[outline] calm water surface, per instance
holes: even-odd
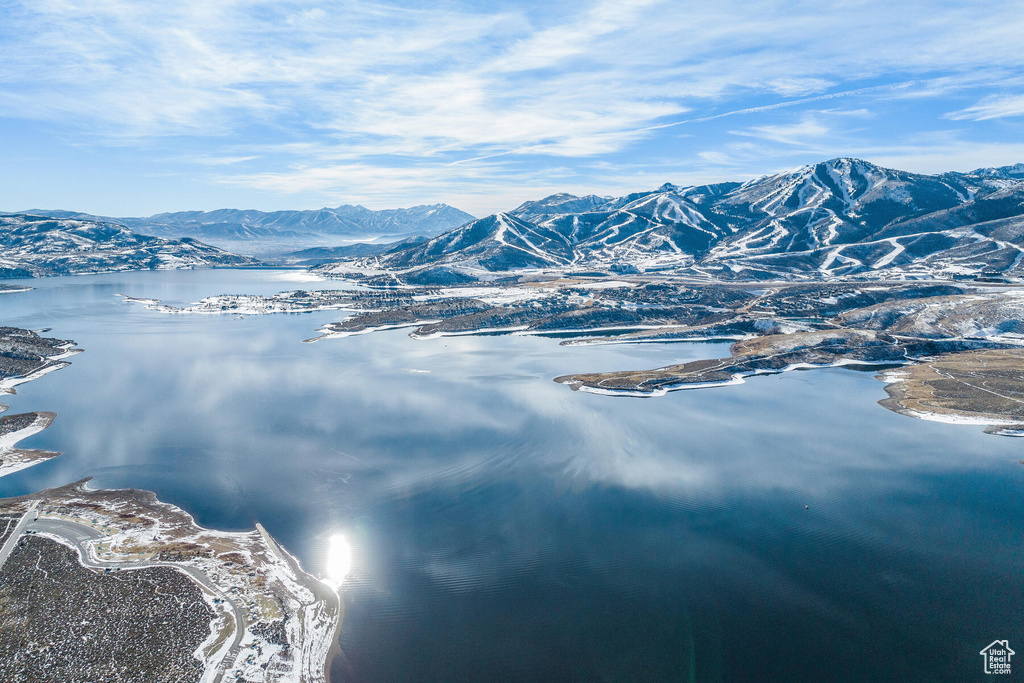
[[[96,486],[146,488],[189,511],[206,527],[246,530],[259,520],[317,574],[331,533],[345,533],[355,548],[354,570],[343,588],[347,611],[341,638],[345,659],[335,664],[336,681],[636,681],[985,680],[979,650],[998,637],[1024,653],[1023,520],[1024,442],[983,434],[978,427],[944,425],[905,418],[876,406],[884,387],[869,373],[835,369],[756,378],[741,386],[675,393],[656,399],[619,399],[572,392],[550,380],[567,372],[641,368],[728,353],[720,344],[662,344],[561,347],[552,339],[504,336],[411,340],[403,330],[301,344],[341,312],[264,316],[171,316],[119,301],[117,292],[182,304],[219,293],[263,293],[344,285],[305,281],[295,272],[216,270],[122,274],[33,280],[34,292],[0,295],[0,322],[76,340],[83,349],[70,367],[20,387],[17,395],[3,398],[13,411],[52,410],[60,414],[53,426],[22,445],[62,451],[61,457],[0,480],[0,495],[17,495],[93,476]]]

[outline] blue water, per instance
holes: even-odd
[[[868,373],[836,368],[754,378],[741,386],[673,393],[656,399],[621,399],[572,392],[550,379],[571,372],[651,367],[728,353],[722,344],[662,344],[562,347],[553,339],[505,336],[410,340],[405,329],[302,345],[339,312],[244,317],[167,315],[120,301],[116,292],[184,304],[207,295],[345,286],[340,283],[295,281],[296,272],[216,270],[136,273],[34,280],[35,291],[0,295],[0,322],[76,340],[84,350],[71,364],[0,399],[14,411],[53,410],[60,414],[52,427],[21,445],[63,451],[63,456],[0,480],[0,496],[21,494],[91,476],[96,486],[144,488],[191,512],[203,526],[243,530],[259,520],[314,573],[321,572],[327,537],[344,532],[355,546],[354,570],[343,589],[347,609],[334,681],[632,681],[984,680],[980,650],[996,638],[1024,647],[1023,442],[984,434],[979,427],[947,425],[902,417],[876,406],[884,387]]]

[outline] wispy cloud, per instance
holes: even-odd
[[[836,99],[858,96],[888,93],[908,89],[918,83],[914,81],[903,82],[836,92],[815,96],[783,101],[752,107],[731,110],[705,116],[651,126],[644,129],[650,131],[657,130],[695,123],[701,123],[729,117],[763,113]]]
[[[822,123],[817,117],[810,115],[804,117],[801,121],[790,124],[755,126],[746,130],[730,131],[735,135],[749,136],[787,145],[806,146],[810,143],[820,144],[821,140],[831,132],[830,128]]]
[[[858,117],[808,118],[821,103],[841,100],[847,111],[870,111],[876,118],[874,143],[900,126],[896,108],[940,97],[949,120],[969,125],[1021,115],[1022,99],[1005,93],[1024,77],[1024,4],[1019,0],[985,7],[918,0],[822,4],[811,0],[779,0],[755,6],[738,0],[685,6],[665,0],[593,0],[583,3],[501,0],[485,7],[476,2],[251,0],[211,3],[204,0],[9,0],[0,27],[0,120],[41,122],[70,144],[131,150],[152,163],[172,157],[193,164],[202,181],[216,186],[329,198],[368,186],[364,178],[375,178],[399,199],[404,185],[417,195],[450,182],[473,195],[534,187],[528,180],[566,166],[601,187],[607,178],[591,161],[672,170],[681,175],[700,169],[715,173],[711,159],[736,159],[736,131],[764,154],[782,147],[845,152]],[[752,122],[741,129],[732,120],[741,116]]]
[[[966,120],[981,121],[1009,117],[1024,116],[1024,94],[1007,96],[988,96],[976,105],[945,115],[950,119],[955,120]]]
[[[228,166],[243,163],[260,158],[256,155],[244,156],[222,156],[196,155],[183,158],[182,161],[193,163],[206,166]]]

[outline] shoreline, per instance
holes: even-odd
[[[255,680],[272,667],[280,676],[277,680],[301,683],[325,680],[325,660],[341,619],[341,599],[330,600],[325,591],[335,594],[319,579],[304,570],[264,529],[236,532],[212,530],[199,525],[187,511],[159,500],[154,493],[138,489],[94,489],[86,479],[60,487],[0,500],[0,506],[20,507],[29,502],[38,505],[28,529],[41,535],[70,539],[84,557],[83,566],[126,570],[165,566],[184,572],[211,597],[211,607],[226,606],[211,623],[211,636],[202,644],[203,682],[213,683],[236,678]]]
[[[866,367],[895,365],[895,361],[881,361],[875,362],[852,359],[843,359],[836,362],[827,364],[795,363],[779,369],[757,369],[749,372],[733,373],[731,379],[719,381],[681,383],[661,385],[651,391],[624,389],[612,389],[580,383],[573,387],[573,380],[558,381],[573,375],[555,378],[554,382],[568,386],[574,391],[618,397],[633,397],[644,398],[664,396],[670,392],[714,388],[744,384],[748,378],[763,375],[777,375],[794,371],[856,366]]]
[[[35,415],[32,423],[24,427],[7,432],[0,435],[0,478],[10,475],[45,461],[58,457],[61,453],[37,449],[19,449],[15,446],[23,440],[41,432],[49,427],[57,416],[55,412],[37,411],[33,413],[25,413],[0,417],[0,427],[6,421],[14,420],[29,415]]]
[[[354,330],[333,331],[328,327],[336,323],[329,323],[315,330],[322,333],[318,336],[303,340],[303,343],[314,343],[324,339],[339,338],[343,338],[368,334],[379,331],[384,331],[412,327],[416,327],[438,321],[423,321],[408,323],[398,323],[391,325],[385,325]]]
[[[942,355],[902,368],[890,370],[876,377],[884,382],[888,397],[877,402],[883,407],[896,413],[920,419],[951,424],[986,426],[985,433],[1008,437],[1024,437],[1024,393],[1018,385],[1021,364],[1024,360],[1024,348],[981,350]]]
[[[0,395],[12,395],[17,393],[14,388],[22,384],[36,380],[52,372],[68,367],[70,363],[61,360],[84,350],[80,349],[69,349],[66,353],[46,359],[47,364],[25,375],[10,377],[4,379],[0,379]]]
[[[0,338],[8,347],[23,353],[36,366],[26,372],[15,362],[13,368],[22,370],[22,374],[11,374],[0,378],[0,395],[17,395],[15,387],[38,379],[52,372],[68,367],[71,363],[64,359],[83,351],[72,341],[40,337],[37,332],[16,328],[4,328]],[[16,449],[17,443],[48,428],[57,416],[55,412],[43,411],[25,413],[0,417],[0,425],[11,425],[15,428],[0,428],[0,478],[17,472],[44,461],[57,457],[61,453],[36,449]],[[34,415],[32,424],[19,424],[27,415]],[[0,413],[6,412],[10,406],[0,404]],[[13,369],[8,365],[7,372]]]

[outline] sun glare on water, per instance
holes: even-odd
[[[344,580],[351,570],[352,562],[352,552],[350,544],[344,535],[336,534],[330,537],[326,564],[327,582],[336,589],[340,588]]]

